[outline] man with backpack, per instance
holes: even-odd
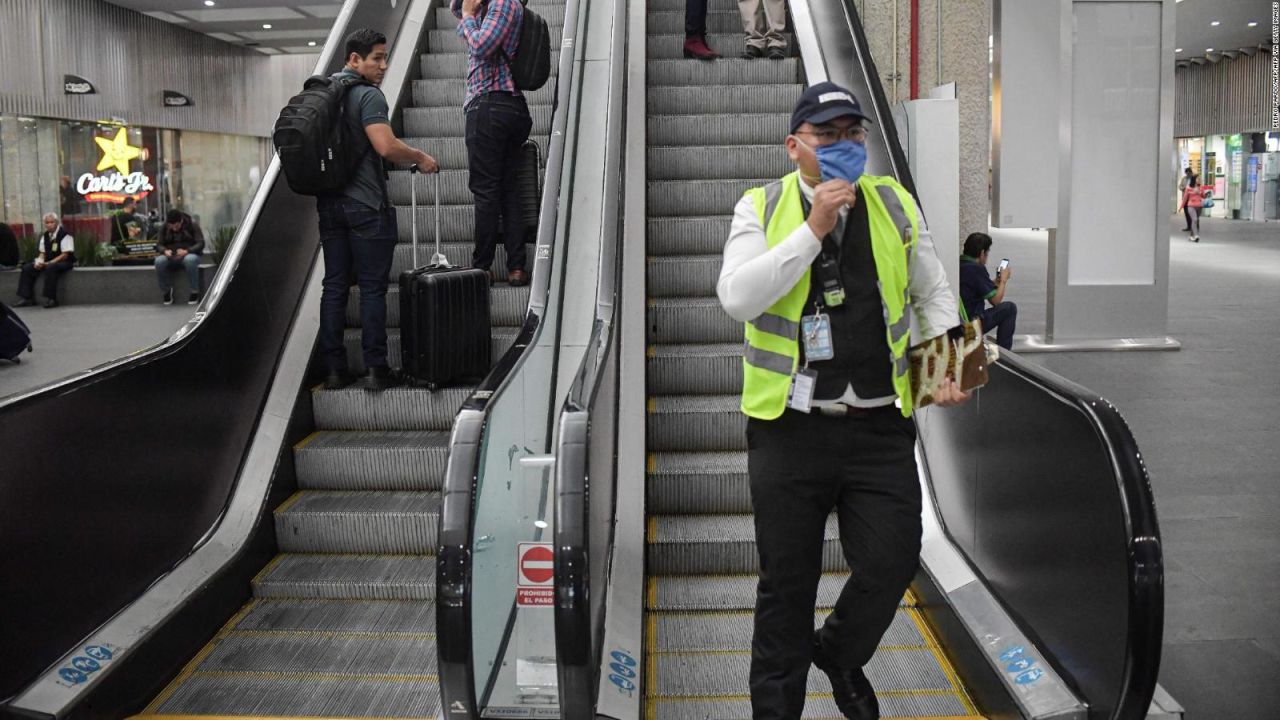
[[[384,161],[417,165],[425,172],[438,172],[435,159],[396,138],[390,125],[388,102],[379,87],[388,67],[387,38],[380,32],[360,28],[346,37],[346,66],[329,80],[346,89],[342,130],[354,156],[359,157],[340,192],[318,194],[319,229],[325,265],[320,316],[320,347],[328,373],[324,385],[326,389],[338,389],[351,383],[343,339],[347,301],[353,275],[359,286],[363,360],[367,373],[361,384],[366,389],[381,390],[396,384],[387,361],[386,295],[398,233],[396,212],[388,197]]]
[[[468,47],[469,56],[464,114],[470,189],[474,196],[475,228],[473,267],[488,271],[494,259],[500,218],[503,238],[507,254],[507,280],[511,285],[520,286],[528,283],[523,219],[516,178],[523,144],[529,137],[533,122],[525,99],[518,87],[510,65],[519,48],[525,12],[520,0],[451,0],[451,10],[460,20],[458,32]]]

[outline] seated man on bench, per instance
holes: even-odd
[[[17,293],[20,299],[15,307],[26,307],[35,305],[34,294],[37,275],[42,275],[44,279],[45,308],[58,307],[57,292],[61,276],[73,268],[76,261],[74,250],[74,239],[61,225],[59,215],[49,212],[43,216],[44,233],[40,237],[37,248],[37,255],[32,262],[27,263],[22,266]]]
[[[200,255],[204,246],[203,234],[198,224],[186,213],[173,209],[168,212],[165,225],[161,228],[159,240],[156,247],[155,267],[164,305],[171,305],[173,301],[173,287],[170,271],[185,269],[188,278],[190,293],[187,304],[191,305],[199,302],[201,293],[200,270]]]

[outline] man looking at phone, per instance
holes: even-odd
[[[986,268],[993,239],[985,233],[971,233],[966,239],[961,257],[960,272],[960,292],[962,304],[969,319],[981,319],[984,332],[995,330],[997,334],[997,344],[1004,349],[1011,349],[1017,317],[1017,307],[1015,303],[1004,300],[1008,281],[1011,277],[1011,270],[1007,259],[1002,260],[997,270],[995,282],[991,279]],[[984,308],[988,300],[992,307]]]

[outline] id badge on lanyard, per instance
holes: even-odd
[[[823,307],[819,305],[814,315],[803,317],[801,323],[801,338],[804,345],[805,365],[794,374],[788,396],[787,406],[793,409],[808,413],[812,406],[818,373],[807,366],[809,362],[830,360],[834,358],[834,349],[829,315],[822,312]]]

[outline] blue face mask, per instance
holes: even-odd
[[[865,170],[867,159],[866,145],[849,140],[842,140],[828,145],[819,146],[815,151],[823,180],[842,179],[855,184]]]

